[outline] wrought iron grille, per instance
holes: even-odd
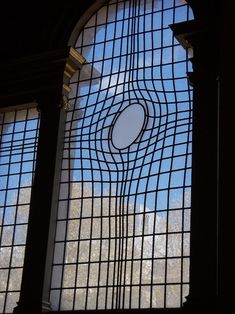
[[[192,12],[184,0],[133,0],[122,1],[114,0],[108,2],[91,17],[77,39],[76,48],[87,60],[81,71],[75,76],[71,85],[70,101],[72,108],[67,115],[61,178],[50,295],[53,310],[124,309],[181,307],[189,288],[189,256],[190,232],[192,97],[192,91],[188,83],[186,73],[191,70],[187,51],[182,48],[173,36],[168,25],[192,19]]]
[[[19,298],[24,258],[30,199],[32,181],[35,165],[37,146],[39,123],[38,111],[34,108],[28,108],[28,109],[0,112],[0,279],[0,313],[7,313],[12,312]]]

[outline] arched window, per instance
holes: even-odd
[[[191,70],[188,51],[182,48],[174,37],[169,25],[192,19],[191,8],[182,0],[147,0],[131,1],[112,0],[107,2],[89,18],[81,29],[75,43],[74,47],[86,60],[82,68],[72,79],[69,100],[71,106],[66,117],[65,133],[53,262],[51,276],[50,301],[53,310],[124,309],[132,309],[181,307],[188,293],[189,285],[189,263],[191,184],[192,91],[187,79],[187,72]]]

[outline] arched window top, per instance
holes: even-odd
[[[146,41],[149,37],[149,32],[154,32],[153,37],[163,30],[165,31],[162,40],[166,43],[168,36],[168,45],[169,43],[169,39],[172,35],[168,25],[170,25],[194,19],[192,10],[185,0],[161,0],[157,1],[151,0],[120,0],[114,0],[112,1],[105,1],[101,8],[96,11],[85,24],[84,26],[77,27],[78,33],[77,39],[73,40],[75,48],[89,61],[92,59],[99,60],[100,57],[96,52],[92,58],[93,50],[91,46],[113,40],[117,40],[123,38],[133,35],[140,37],[144,32],[147,36]],[[154,48],[161,47],[162,43],[156,39],[154,41]],[[139,46],[136,45],[136,50],[139,49],[145,50],[143,46],[143,42],[140,41]],[[77,38],[76,37],[73,33],[73,38]],[[89,47],[92,49],[84,49]]]
[[[187,59],[187,53],[175,38],[169,25],[193,19],[193,14],[189,5],[183,0],[143,0],[135,1],[131,0],[125,1],[114,0],[106,2],[98,11],[93,14],[80,31],[74,45],[75,49],[85,58],[87,62],[80,73],[74,76],[72,82],[79,82],[80,87],[84,86],[80,91],[81,94],[85,93],[84,88],[90,84],[91,91],[100,90],[106,90],[110,94],[121,95],[125,89],[126,83],[130,82],[130,75],[132,78],[132,88],[128,87],[128,91],[136,89],[134,85],[143,79],[145,82],[145,90],[152,88],[151,81],[155,80],[155,90],[159,90],[158,97],[160,102],[163,96],[159,94],[162,90],[175,92],[171,84],[181,85],[180,78],[184,77],[186,72],[191,71],[191,64],[183,62]],[[75,85],[71,84],[72,88],[71,99],[75,94]],[[145,92],[141,95],[149,100],[149,93]],[[163,85],[160,80],[165,80]]]

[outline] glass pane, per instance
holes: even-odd
[[[146,118],[146,114],[144,109],[141,105],[137,104],[133,104],[126,107],[119,115],[114,123],[111,136],[113,146],[119,150],[127,148],[137,140],[144,126]],[[130,120],[132,122],[130,125]]]

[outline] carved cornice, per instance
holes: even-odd
[[[70,47],[54,51],[50,51],[31,56],[26,57],[13,60],[1,60],[0,65],[0,107],[4,107],[33,101],[40,98],[51,99],[48,95],[59,98],[63,96],[67,97],[69,90],[69,86],[70,80],[74,73],[85,63],[85,59],[74,49]]]
[[[71,89],[69,85],[70,84],[70,80],[77,70],[81,69],[82,65],[86,63],[86,61],[84,57],[78,52],[73,48],[71,47],[69,51],[68,57],[66,61],[63,75],[63,79],[62,94],[63,95],[62,102],[62,107],[66,110],[70,108],[70,105],[68,99],[68,95]]]
[[[189,21],[183,22],[170,25],[169,25],[175,37],[181,45],[185,48],[191,48],[191,49],[195,47],[195,41],[200,37],[202,39],[201,34],[205,32],[205,27],[202,26],[199,22],[195,20],[191,20]]]

